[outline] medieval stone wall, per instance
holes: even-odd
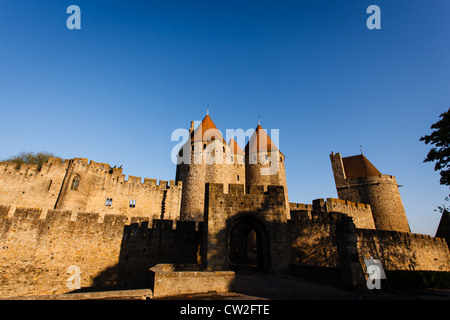
[[[21,207],[19,206],[44,208],[46,210],[53,209],[58,198],[64,179],[69,160],[63,161],[60,159],[52,158],[39,169],[36,165],[22,164],[19,168],[16,163],[6,162],[0,162],[0,203],[10,205],[14,207]]]
[[[171,262],[197,263],[199,258],[201,230],[195,229],[195,223],[174,222],[170,220],[154,220],[149,228],[149,217],[132,218],[131,224],[127,224],[127,217],[123,215],[104,215],[67,211],[18,208],[12,213],[9,206],[0,206],[0,297],[11,297],[25,295],[38,295],[66,293],[75,290],[66,286],[71,274],[70,266],[76,266],[80,271],[80,284],[82,288],[92,287],[97,289],[110,287],[127,288],[149,288],[149,268],[158,263]]]
[[[346,215],[352,218],[356,228],[375,229],[375,226],[370,205],[362,203],[357,203],[345,200],[329,198],[325,199],[319,199],[313,200],[313,204],[290,203],[290,210],[293,211],[306,212],[310,217],[312,211],[320,212],[324,213],[331,212],[338,212]]]
[[[98,223],[99,215],[93,214],[79,213],[75,218],[70,211],[47,211],[45,218],[41,219],[42,209],[25,209],[17,208],[15,212],[11,217],[6,217],[9,207],[1,207],[0,226],[0,296],[42,295],[68,292],[67,281],[69,277],[68,268],[73,265],[78,266],[81,272],[81,284],[86,287],[93,286],[103,271],[113,267],[118,263],[125,216],[111,215],[105,216],[102,222]],[[116,281],[114,276],[104,280],[108,282]]]
[[[381,260],[386,270],[409,270],[450,271],[450,253],[445,240],[425,235],[403,232],[356,228],[358,255],[361,265],[364,266],[364,259],[372,258]],[[292,219],[288,222],[292,262],[294,264],[322,267],[339,267],[338,242],[336,234],[336,223],[346,216],[338,212],[324,212],[303,210],[295,211],[291,210]]]
[[[183,182],[183,187],[181,205],[181,220],[189,220],[202,221],[203,219],[205,200],[205,183],[223,183],[227,189],[229,184],[245,184],[245,167],[242,156],[232,154],[231,149],[228,145],[218,140],[212,141],[200,141],[186,144],[183,148],[183,152],[189,152],[190,163],[181,163],[177,165],[177,181]]]
[[[304,211],[300,212],[291,210],[291,218],[288,223],[289,231],[289,239],[291,259],[291,263],[300,265],[324,267],[335,268],[339,268],[337,246],[335,221],[338,216],[327,213],[317,213],[310,211]]]
[[[107,163],[100,163],[81,158],[62,161],[61,159],[52,158],[39,169],[34,165],[22,165],[19,169],[15,163],[0,163],[0,203],[14,207],[36,207],[46,210],[52,209],[94,212],[101,214],[120,214],[128,217],[141,216],[146,216],[152,219],[169,219],[178,220],[180,211],[182,183],[161,181],[157,184],[157,180],[131,176],[127,179],[120,168],[111,168]]]
[[[276,151],[246,153],[245,176],[247,186],[252,185],[261,185],[266,192],[269,185],[278,185],[284,187],[285,199],[285,203],[289,204],[289,201],[285,168],[285,156],[278,150]],[[285,209],[287,219],[289,219],[289,207],[288,205]]]
[[[264,192],[263,186],[249,186],[247,194],[243,185],[230,184],[228,193],[224,193],[224,186],[220,184],[208,184],[206,192],[207,202],[205,208],[203,258],[209,270],[227,270],[229,266],[229,256],[230,250],[228,241],[232,230],[240,223],[244,221],[254,227],[261,246],[260,253],[261,268],[275,272],[287,271],[289,263],[289,249],[287,229],[287,221],[285,213],[284,190],[282,186],[269,186],[267,192]]]
[[[409,226],[405,211],[398,188],[399,187],[395,177],[391,175],[375,175],[351,178],[346,177],[341,155],[332,153],[330,157],[332,167],[337,191],[339,199],[346,200],[354,202],[370,204],[375,225],[377,230],[387,230],[405,232],[410,232]]]
[[[383,262],[383,267],[387,270],[404,270],[427,271],[450,271],[450,254],[445,240],[441,238],[432,237],[428,235],[416,234],[403,232],[357,229],[358,247],[361,259],[378,258]]]

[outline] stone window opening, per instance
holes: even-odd
[[[112,204],[112,200],[114,199],[110,198],[107,198],[105,204],[105,206],[111,206]]]
[[[135,208],[136,206],[136,200],[130,200],[129,205],[130,208]]]
[[[80,177],[79,176],[75,176],[72,181],[71,188],[71,190],[75,190],[76,191],[78,189]]]

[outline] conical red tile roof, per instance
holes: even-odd
[[[359,155],[342,158],[345,173],[347,179],[355,178],[357,177],[361,177],[374,176],[381,175],[381,173],[363,154]]]
[[[219,140],[225,143],[225,141],[219,130],[217,128],[212,120],[209,115],[206,115],[204,119],[202,121],[200,125],[194,132],[192,136],[192,142],[203,141],[210,141],[214,139]]]
[[[248,153],[258,152],[262,152],[277,151],[278,149],[272,141],[265,131],[261,126],[262,125],[258,125],[255,131],[247,144],[244,150]]]
[[[231,138],[229,144],[231,149],[234,155],[235,154],[245,154],[244,152],[233,138]]]

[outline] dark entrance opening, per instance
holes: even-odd
[[[229,259],[230,267],[235,268],[251,268],[266,269],[268,266],[267,257],[264,248],[267,248],[266,243],[267,241],[264,230],[256,223],[247,219],[242,219],[235,224],[231,229],[229,236]]]

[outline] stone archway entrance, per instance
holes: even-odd
[[[241,218],[231,225],[229,230],[228,245],[228,259],[230,267],[248,267],[257,268],[263,270],[268,270],[270,266],[270,255],[268,234],[263,225],[253,219],[245,218]]]

